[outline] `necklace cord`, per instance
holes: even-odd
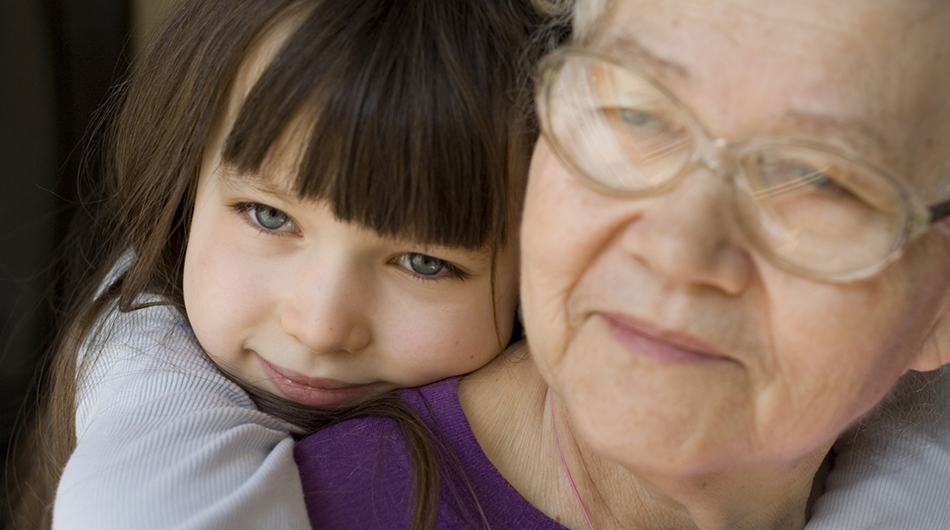
[[[548,389],[552,413],[552,422],[557,449],[565,472],[575,497],[589,526],[590,530],[594,530],[591,520],[578,492],[567,464],[559,439],[556,420],[554,410],[553,392]]]

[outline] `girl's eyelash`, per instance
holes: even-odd
[[[237,213],[247,224],[259,232],[268,235],[276,237],[286,237],[295,235],[296,231],[287,231],[272,229],[262,226],[253,216],[253,212],[258,209],[268,208],[279,212],[287,217],[287,222],[296,228],[296,224],[287,214],[280,210],[261,203],[253,202],[243,201],[229,205],[230,209]]]
[[[425,254],[414,252],[409,252],[398,256],[391,261],[403,268],[413,277],[421,281],[428,282],[434,282],[446,280],[457,280],[464,281],[469,278],[469,274],[462,270],[452,263],[446,260]],[[407,256],[415,255],[420,254],[438,260],[447,273],[447,275],[437,276],[429,276],[418,273],[406,267],[399,263],[401,259]]]
[[[464,281],[468,278],[468,275],[456,266],[450,262],[443,260],[441,260],[443,264],[448,272],[450,278],[456,279]],[[426,278],[431,280],[435,280],[438,278]]]

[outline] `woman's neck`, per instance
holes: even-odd
[[[589,515],[595,530],[638,528],[695,528],[700,530],[737,529],[801,529],[805,523],[806,506],[814,477],[827,447],[793,463],[737,469],[699,475],[673,477],[629,469],[599,456],[573,434],[566,410],[556,398],[550,400],[547,388],[523,348],[510,351],[488,366],[464,379],[459,386],[459,398],[477,439],[491,462],[522,496],[545,514],[570,528],[585,530],[589,527],[578,497]],[[576,497],[568,476],[572,478],[577,491]]]

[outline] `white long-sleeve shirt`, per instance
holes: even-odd
[[[293,443],[286,424],[255,409],[248,395],[219,372],[198,345],[184,317],[171,307],[155,306],[127,313],[115,312],[109,317],[99,359],[80,384],[76,422],[78,444],[61,478],[54,507],[54,529],[285,529],[309,528],[299,476],[292,456]],[[948,411],[925,429],[907,431],[896,437],[886,419],[873,425],[855,440],[857,447],[839,443],[840,454],[806,530],[950,530],[950,380],[937,382],[938,406]],[[865,453],[877,454],[876,458],[850,458]]]
[[[77,448],[70,458],[59,483],[53,511],[53,529],[294,529],[309,528],[299,476],[293,458],[293,442],[286,424],[257,410],[246,392],[222,375],[200,348],[182,314],[169,306],[155,306],[127,313],[114,312],[107,318],[99,357],[87,375],[80,381],[76,422]]]

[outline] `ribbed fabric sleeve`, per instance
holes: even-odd
[[[112,311],[93,347],[99,352],[80,384],[76,422],[78,444],[65,469],[54,500],[54,530],[161,529],[292,529],[309,528],[300,480],[293,458],[293,443],[286,424],[257,410],[247,394],[216,369],[195,340],[184,317],[169,306],[155,306],[124,313]]]
[[[936,402],[924,404],[935,411],[918,425],[909,426],[896,419],[885,416],[878,417],[857,434],[842,436],[835,448],[838,453],[834,469],[826,481],[826,491],[815,503],[813,516],[805,530],[950,530],[950,378],[935,378],[932,383],[934,387],[928,396],[935,396]],[[940,369],[950,372],[950,365]]]

